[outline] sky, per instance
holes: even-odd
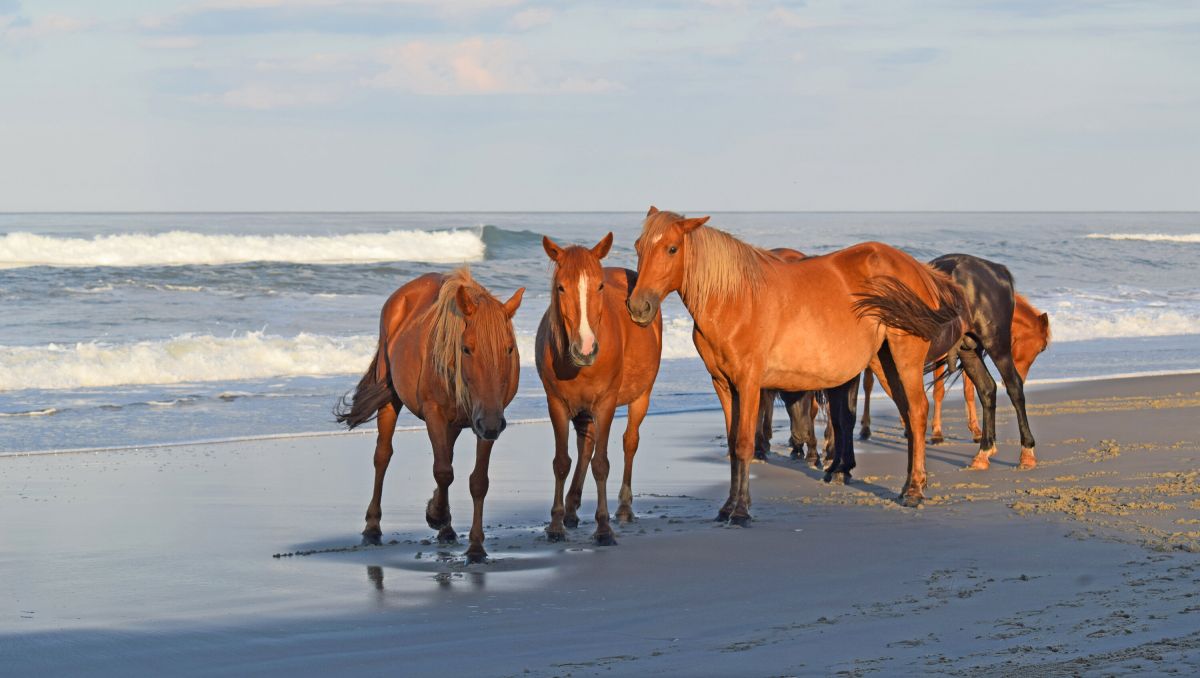
[[[0,0],[0,211],[512,210],[643,210],[650,204],[681,210],[1200,210],[1200,4],[1192,0],[890,0],[852,2],[724,0],[190,0]]]

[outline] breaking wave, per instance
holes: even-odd
[[[1172,242],[1187,243],[1200,243],[1200,233],[1178,234],[1150,233],[1092,233],[1085,236],[1090,239],[1102,239],[1124,241]]]
[[[0,235],[0,268],[17,268],[35,266],[66,267],[115,267],[217,265],[253,262],[277,262],[315,264],[334,264],[409,261],[432,263],[450,263],[482,260],[487,246],[480,232],[469,230],[436,231],[396,230],[382,233],[364,233],[326,236],[289,235],[212,235],[186,231],[146,234],[133,233],[79,238],[47,236],[23,232]]]

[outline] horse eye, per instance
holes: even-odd
[[[513,346],[509,346],[507,349],[507,353],[510,355],[513,353],[514,349],[514,347]]]
[[[677,247],[673,245],[668,248],[668,254],[673,255],[677,253]]]
[[[559,284],[557,287],[557,291],[560,293],[565,293],[565,288],[563,285]]]
[[[604,283],[603,282],[599,285],[598,289],[599,291],[603,291],[604,287]]]
[[[468,347],[464,345],[462,349],[463,353],[467,355],[471,355],[471,351]]]

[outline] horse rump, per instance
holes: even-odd
[[[377,418],[379,410],[393,399],[393,390],[389,378],[385,375],[381,377],[379,367],[382,348],[376,350],[376,353],[369,367],[353,391],[353,395],[349,392],[343,395],[334,407],[333,413],[338,423],[347,425],[348,430]]]

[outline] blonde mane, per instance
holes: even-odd
[[[778,261],[779,257],[770,251],[748,244],[721,230],[702,225],[685,235],[686,251],[685,272],[681,295],[701,308],[715,300],[736,298],[757,293],[765,283],[763,262]],[[644,223],[642,235],[643,242],[648,242],[663,234],[674,223],[684,217],[676,213],[660,211],[648,217]]]
[[[427,311],[423,320],[429,322],[430,350],[435,370],[461,409],[470,412],[470,395],[462,375],[462,337],[465,326],[465,319],[457,305],[456,296],[459,288],[466,288],[479,306],[472,316],[479,343],[476,348],[476,360],[489,360],[497,369],[506,368],[506,349],[509,319],[502,304],[472,278],[468,268],[464,267],[447,274],[433,304]]]

